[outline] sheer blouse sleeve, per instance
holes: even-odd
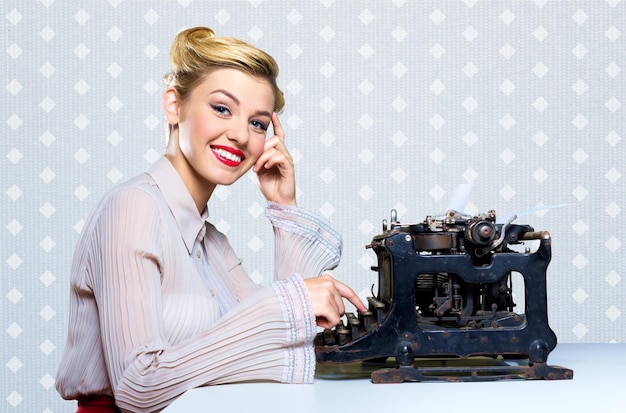
[[[294,273],[300,273],[306,278],[320,275],[325,271],[335,268],[339,263],[341,255],[342,245],[341,235],[328,223],[316,215],[304,209],[294,206],[285,206],[273,203],[269,203],[265,213],[273,225],[275,236],[275,279],[282,279]]]
[[[275,238],[275,253],[274,280],[281,280],[298,273],[304,278],[319,276],[325,271],[335,268],[340,261],[342,242],[340,234],[328,223],[305,209],[293,206],[285,206],[273,203],[269,203],[266,209],[266,215],[272,224]],[[225,236],[210,225],[208,232],[212,251],[219,251],[221,257],[219,261],[224,263],[232,281],[238,302],[260,287],[250,279],[243,267],[242,262],[232,249]]]

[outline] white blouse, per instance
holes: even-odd
[[[209,212],[199,213],[181,178],[167,159],[163,157],[142,174],[110,191],[89,216],[77,245],[71,271],[69,329],[63,356],[57,373],[56,388],[64,399],[75,399],[83,395],[110,395],[122,410],[148,412],[161,410],[186,390],[199,386],[249,380],[268,380],[284,382],[312,382],[315,366],[313,342],[316,328],[312,307],[302,276],[316,276],[338,264],[341,251],[341,236],[324,221],[300,208],[269,204],[266,211],[275,231],[275,282],[263,289],[249,278],[224,235],[207,221]]]

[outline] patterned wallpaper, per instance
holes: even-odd
[[[625,186],[624,167],[626,36],[626,3],[620,0],[554,1],[451,1],[369,0],[129,1],[6,0],[2,2],[1,140],[2,226],[0,244],[2,398],[0,410],[10,412],[69,412],[75,404],[61,401],[54,389],[54,375],[65,340],[69,267],[74,246],[87,214],[106,189],[141,172],[164,151],[164,128],[160,100],[170,41],[181,28],[208,24],[219,33],[247,39],[274,55],[281,66],[280,85],[286,93],[287,106],[282,116],[288,144],[296,161],[300,205],[330,219],[344,235],[344,259],[334,273],[366,297],[375,278],[373,252],[364,249],[394,207],[401,222],[420,221],[428,214],[443,212],[457,184],[474,183],[467,212],[495,210],[501,215],[531,210],[516,221],[553,234],[553,259],[549,268],[549,316],[560,342],[626,342],[624,231]],[[272,232],[262,212],[264,201],[251,174],[231,187],[218,189],[210,203],[211,219],[228,235],[252,276],[261,284],[270,281],[273,251]],[[540,206],[563,205],[559,208],[532,210]]]

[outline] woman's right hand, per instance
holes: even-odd
[[[345,307],[343,301],[344,297],[360,311],[366,311],[367,309],[355,292],[348,286],[329,275],[323,275],[318,277],[306,278],[304,281],[309,293],[312,303],[317,325],[323,328],[332,328],[336,326],[345,312]]]

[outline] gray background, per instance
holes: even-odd
[[[282,119],[297,169],[299,204],[328,218],[344,235],[344,259],[334,274],[366,297],[376,275],[369,270],[376,256],[364,247],[381,229],[381,221],[396,207],[401,222],[420,221],[428,214],[443,212],[456,185],[473,181],[468,213],[496,209],[501,216],[549,204],[567,206],[533,212],[517,219],[553,235],[553,259],[549,269],[549,316],[560,342],[626,342],[624,261],[624,167],[626,36],[626,5],[619,0],[595,1],[267,1],[85,1],[2,1],[1,180],[2,184],[1,277],[2,412],[72,412],[74,403],[61,401],[54,389],[54,375],[65,340],[69,270],[73,249],[86,215],[106,189],[144,170],[164,149],[164,124],[160,106],[161,76],[167,71],[169,44],[180,28],[207,24],[219,34],[247,39],[272,54],[281,66],[280,84],[288,101]],[[228,235],[252,276],[261,284],[270,281],[273,246],[271,229],[262,213],[264,202],[252,174],[231,187],[219,189],[210,202],[211,219]]]

